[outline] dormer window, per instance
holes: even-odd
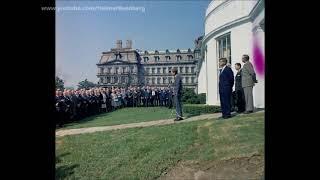
[[[144,54],[149,54],[148,51],[145,51]]]
[[[188,55],[188,60],[192,60],[193,58],[193,56],[192,55]]]
[[[189,47],[188,52],[189,53],[191,53],[191,49]]]
[[[176,56],[177,61],[179,61],[183,58],[179,55]]]
[[[177,49],[177,53],[180,53],[180,51],[181,50]]]
[[[166,54],[169,54],[170,53],[168,49],[166,49]]]
[[[144,62],[147,62],[149,59],[149,57],[144,57],[143,56]]]
[[[159,54],[158,50],[155,50],[155,54]]]

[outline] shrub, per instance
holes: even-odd
[[[205,104],[206,102],[206,94],[204,93],[200,94],[196,94],[193,89],[189,88],[184,88],[182,92],[182,101],[183,103],[194,104]]]
[[[183,111],[191,116],[199,115],[203,114],[212,113],[216,113],[221,112],[221,110],[220,106],[206,105],[196,105],[190,104],[187,104],[183,105]]]

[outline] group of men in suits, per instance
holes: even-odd
[[[69,122],[77,121],[89,116],[90,116],[105,112],[110,112],[117,109],[125,107],[143,107],[162,106],[170,108],[174,107],[173,106],[173,88],[169,87],[148,87],[150,86],[135,87],[131,86],[126,88],[115,87],[107,88],[93,88],[89,89],[69,90],[57,90],[55,98],[56,100],[56,110],[57,120],[56,124],[60,127]]]
[[[242,55],[242,61],[244,64],[242,69],[240,63],[235,63],[235,68],[237,71],[236,77],[234,77],[233,71],[227,64],[227,58],[219,58],[219,65],[220,67],[219,72],[219,90],[220,100],[222,112],[222,118],[226,119],[231,117],[232,101],[235,100],[235,103],[238,113],[246,113],[244,114],[252,113],[254,109],[253,98],[253,86],[257,83],[256,76],[253,66],[249,60],[249,55]],[[235,86],[234,99],[233,97],[232,89],[234,84],[234,78],[235,80]]]

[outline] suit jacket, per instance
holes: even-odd
[[[181,95],[182,93],[182,79],[181,74],[176,74],[174,82],[174,95]]]
[[[256,82],[256,75],[252,64],[249,61],[247,62],[243,65],[242,72],[242,87],[250,87],[254,86],[254,85]]]
[[[235,79],[235,88],[236,92],[237,90],[241,90],[242,88],[242,72],[241,74],[242,70],[241,68],[239,72],[237,72]]]
[[[233,72],[230,67],[226,66],[222,72],[220,73],[219,78],[219,89],[220,93],[224,93],[223,92],[231,90],[232,92],[232,88],[234,84],[234,76]]]

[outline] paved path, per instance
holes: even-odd
[[[61,130],[56,131],[56,137],[60,137],[68,135],[82,134],[87,133],[92,133],[102,131],[106,131],[123,129],[132,128],[143,127],[156,126],[172,124],[179,123],[183,123],[201,120],[204,120],[221,117],[221,113],[215,113],[213,114],[207,114],[191,117],[181,121],[175,122],[174,123],[173,119],[160,120],[144,122],[136,123],[125,124],[109,126],[93,127],[75,129],[71,129]],[[264,110],[262,111],[254,112],[257,113],[264,112]]]

